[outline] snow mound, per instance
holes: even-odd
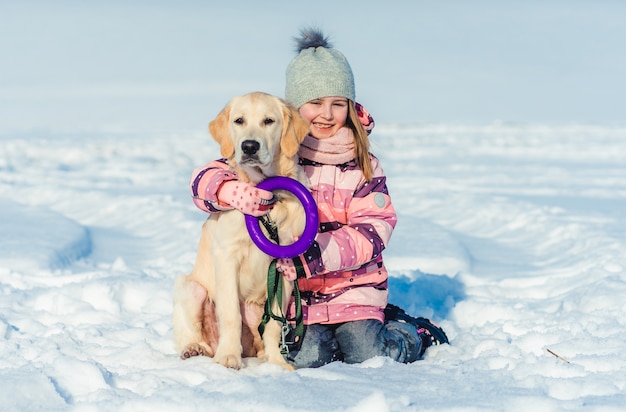
[[[3,213],[3,222],[0,234],[0,268],[5,268],[17,271],[29,271],[45,269],[60,269],[65,267],[76,260],[89,255],[92,249],[91,235],[88,229],[75,221],[49,209],[24,205],[5,199],[0,199],[0,209]]]

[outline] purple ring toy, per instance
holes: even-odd
[[[318,213],[317,206],[311,194],[307,188],[299,182],[293,179],[281,176],[275,176],[267,179],[258,184],[257,187],[264,190],[271,191],[279,189],[289,191],[298,198],[304,208],[306,219],[304,231],[298,240],[292,244],[288,245],[278,245],[269,240],[261,230],[259,219],[250,215],[245,215],[246,226],[251,238],[258,248],[266,254],[275,258],[293,258],[305,252],[313,244],[318,228]]]

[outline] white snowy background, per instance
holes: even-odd
[[[618,1],[454,1],[266,2],[134,1],[0,1],[0,411],[61,410],[196,411],[623,410],[626,399],[626,127],[624,120],[626,85],[626,4]],[[241,371],[228,370],[203,357],[182,361],[173,348],[170,318],[173,278],[191,269],[204,214],[191,205],[187,185],[192,169],[220,155],[205,127],[231,96],[259,89],[282,96],[284,68],[293,55],[292,38],[303,25],[320,25],[351,61],[356,77],[358,98],[377,118],[371,146],[383,163],[400,220],[385,259],[391,272],[390,299],[414,314],[431,317],[445,328],[452,344],[429,349],[424,359],[408,366],[379,357],[358,365],[335,364],[290,373],[250,358]]]

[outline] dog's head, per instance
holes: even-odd
[[[277,97],[262,92],[256,92],[233,98],[209,125],[209,130],[214,139],[219,143],[222,156],[226,157],[238,171],[242,180],[250,180],[257,183],[271,176],[281,175],[296,178],[295,159],[300,144],[309,130],[307,123],[300,116],[296,109]]]

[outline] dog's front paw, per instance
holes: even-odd
[[[281,354],[277,351],[267,351],[265,357],[264,355],[264,360],[269,363],[274,364],[280,366],[289,371],[294,371],[295,367],[288,363]]]
[[[282,364],[281,362],[279,366],[283,367],[286,370],[291,372],[295,371],[296,368],[292,365],[286,362],[283,362]]]
[[[180,355],[181,359],[188,359],[192,357],[199,356],[212,356],[213,354],[210,348],[206,347],[199,343],[195,343],[186,346]]]
[[[241,355],[231,354],[223,354],[217,353],[214,357],[214,361],[228,368],[236,369],[240,369],[243,365],[242,359]]]

